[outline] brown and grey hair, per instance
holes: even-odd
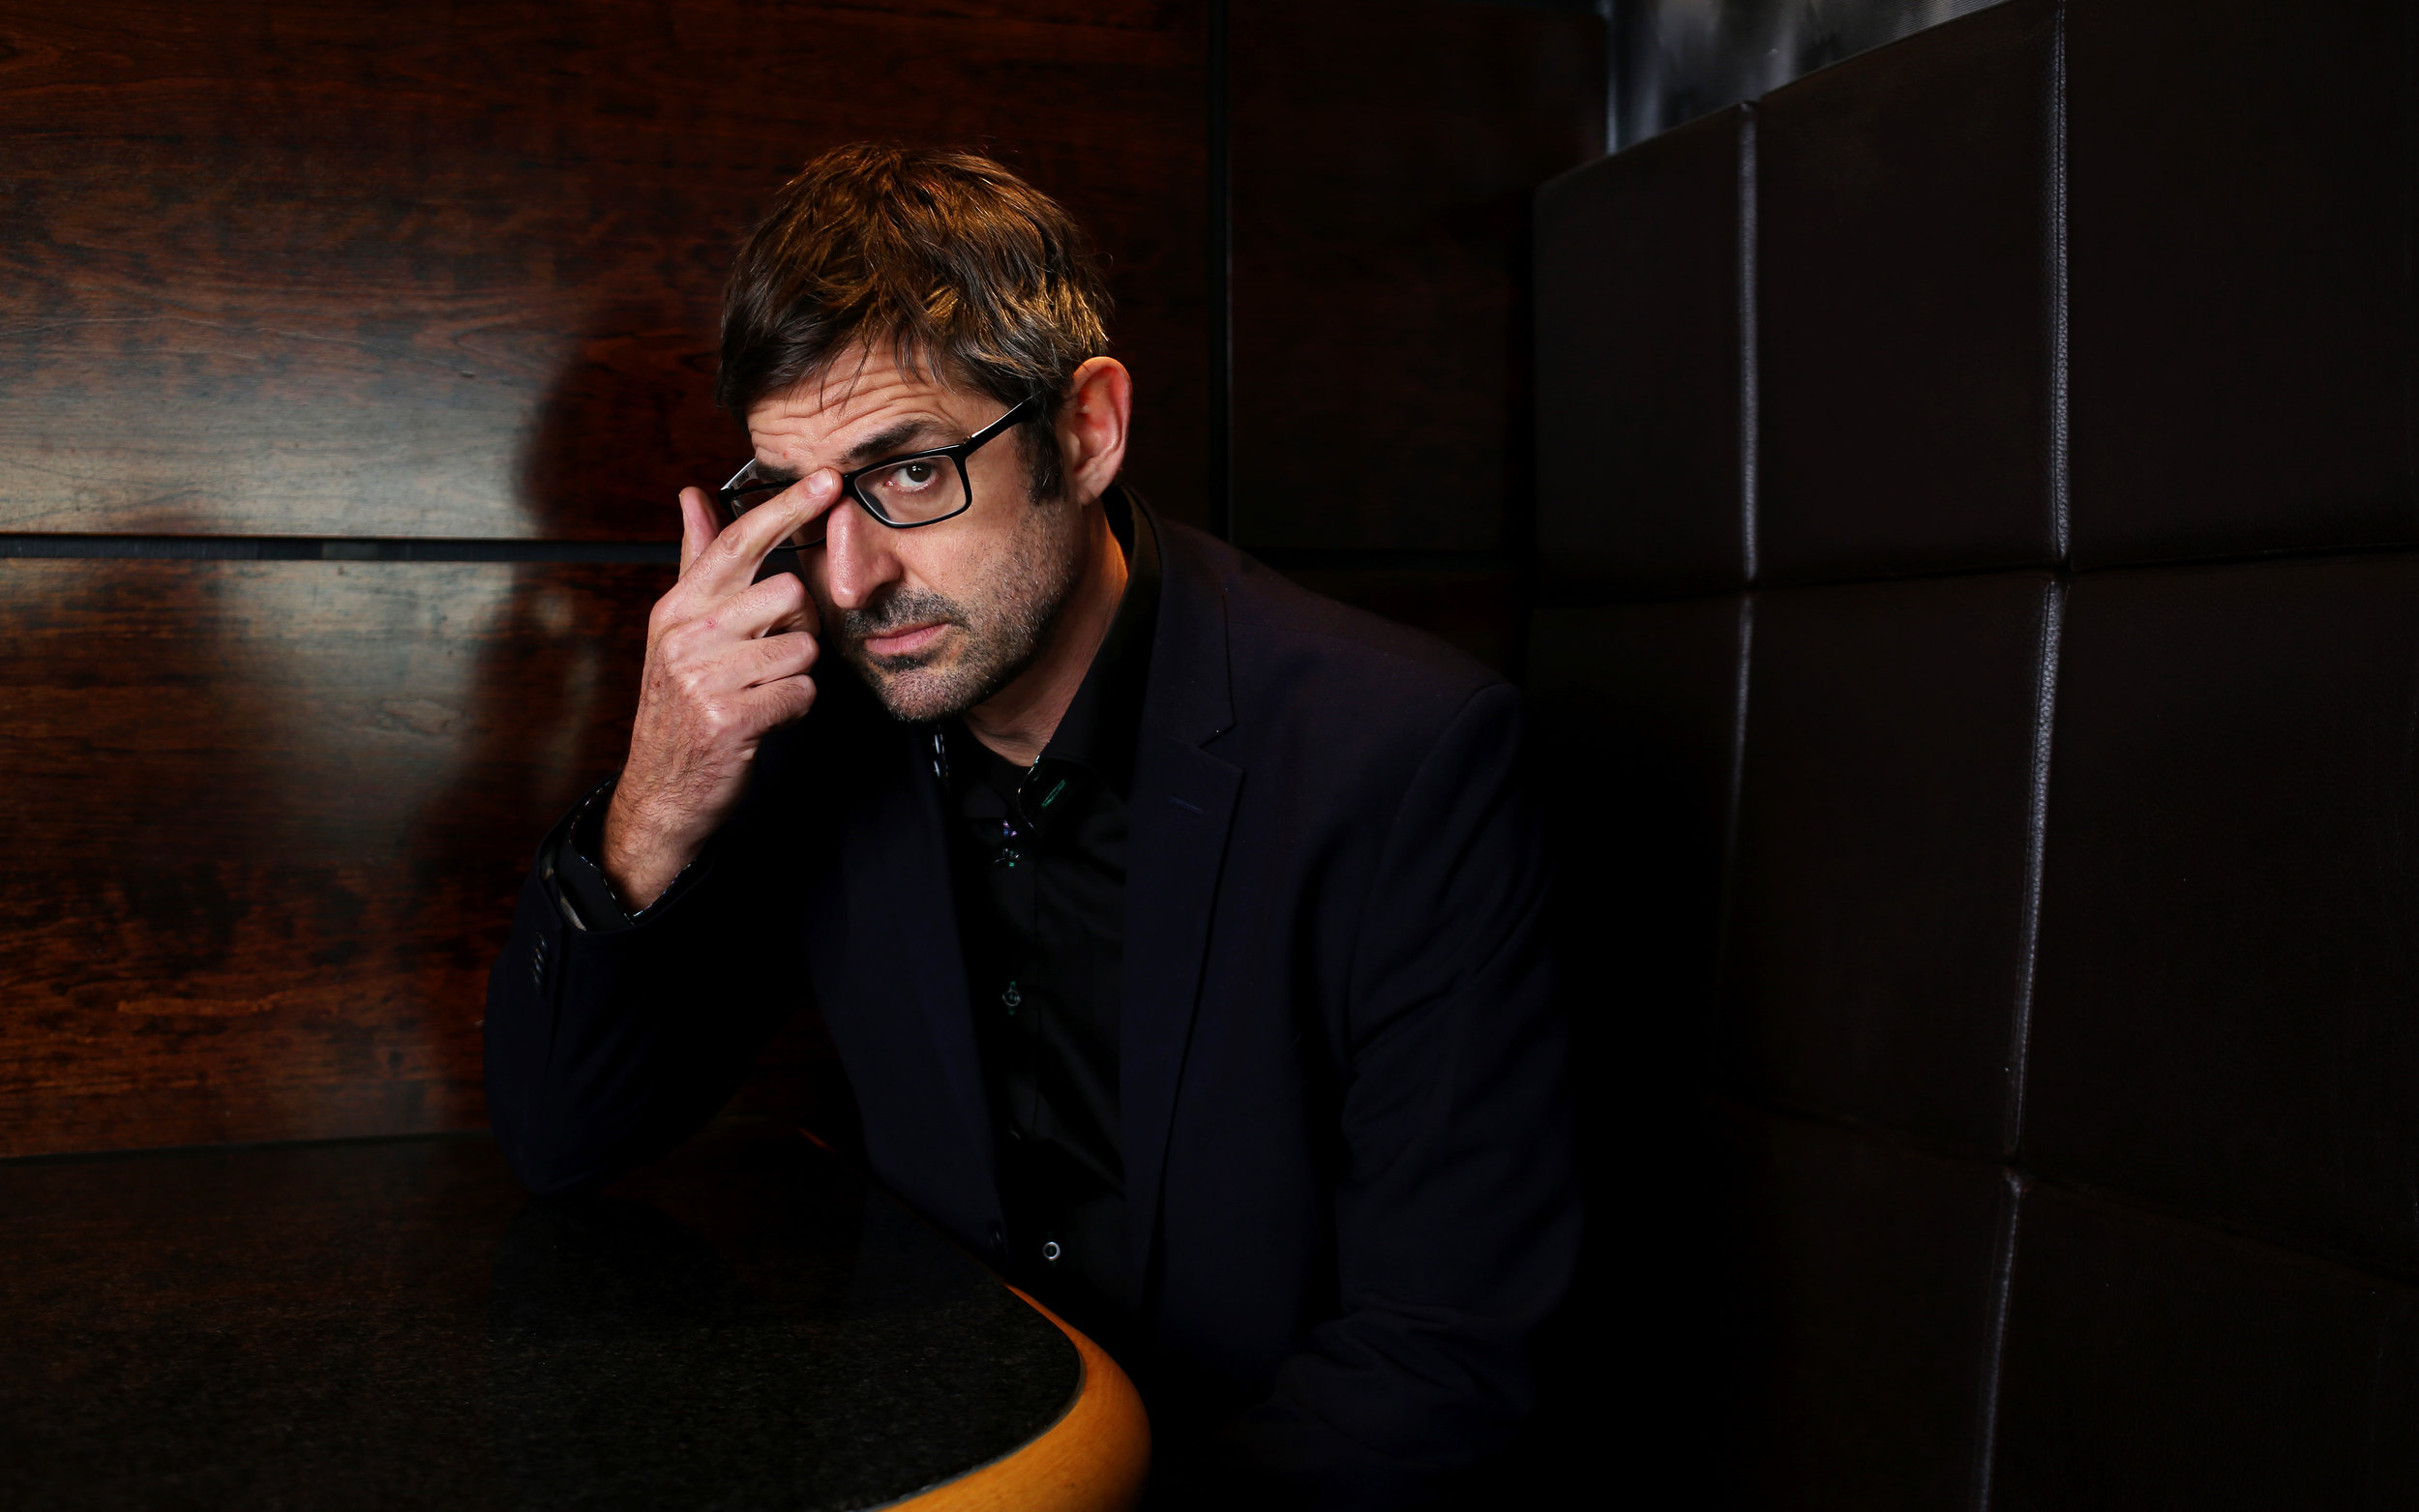
[[[901,366],[978,388],[1007,405],[1040,395],[1060,396],[1078,365],[1106,351],[1110,297],[1088,241],[1061,207],[1001,165],[979,155],[857,143],[825,152],[789,182],[742,247],[725,294],[717,402],[741,422],[756,403],[793,389],[861,344],[869,352],[887,341]],[[1061,482],[1052,407],[1034,421],[1030,455],[1035,498],[1055,495]]]

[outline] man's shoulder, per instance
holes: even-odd
[[[1502,674],[1442,638],[1314,592],[1224,542],[1183,525],[1167,525],[1163,539],[1182,565],[1214,580],[1225,620],[1231,683],[1239,716],[1281,712],[1340,714],[1400,727],[1400,721],[1421,726],[1451,715],[1482,691],[1507,684]]]

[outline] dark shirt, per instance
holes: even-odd
[[[1109,514],[1129,567],[1122,600],[1090,669],[1037,761],[1020,769],[980,744],[954,719],[940,727],[952,816],[952,859],[962,943],[995,1134],[1009,1275],[1089,1328],[1113,1334],[1135,1313],[1137,1289],[1128,1264],[1118,1074],[1128,820],[1134,751],[1159,599],[1159,567],[1152,534],[1113,491]]]

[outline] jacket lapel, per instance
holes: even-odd
[[[1152,519],[1163,562],[1162,600],[1138,743],[1128,845],[1125,945],[1120,1014],[1120,1116],[1133,1274],[1148,1310],[1167,1147],[1187,1048],[1198,1006],[1220,872],[1243,770],[1201,748],[1233,724],[1224,593],[1211,566],[1183,532]]]

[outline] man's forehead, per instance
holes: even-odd
[[[834,463],[865,441],[922,419],[956,428],[974,398],[889,361],[855,362],[843,358],[785,394],[769,397],[749,411],[748,426],[760,455]]]

